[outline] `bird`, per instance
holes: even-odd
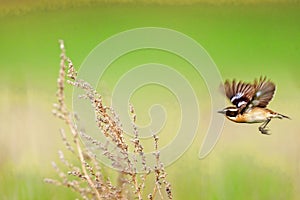
[[[227,97],[231,102],[234,106],[229,106],[218,112],[225,115],[227,119],[237,123],[250,123],[248,124],[257,123],[262,123],[258,128],[261,133],[269,135],[270,133],[267,127],[272,118],[276,118],[281,119],[285,118],[290,119],[290,117],[271,110],[266,107],[272,99],[274,95],[276,87],[274,83],[269,80],[268,81],[266,76],[262,76],[258,79],[255,79],[253,84],[242,81],[237,82],[234,78],[232,81],[226,80],[223,86]]]

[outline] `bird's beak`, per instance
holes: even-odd
[[[222,110],[218,111],[218,113],[225,114],[227,112],[225,110]]]

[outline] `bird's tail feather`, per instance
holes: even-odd
[[[288,118],[286,119],[291,119],[291,118],[285,115],[278,113],[276,113],[276,114],[279,119]]]

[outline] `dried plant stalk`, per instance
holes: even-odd
[[[59,151],[59,157],[63,165],[68,169],[67,174],[60,169],[56,163],[52,163],[53,167],[61,179],[59,180],[45,178],[45,182],[60,186],[66,186],[79,193],[82,199],[131,199],[135,198],[140,200],[147,196],[150,199],[160,198],[162,200],[165,195],[168,199],[172,199],[171,185],[166,179],[167,174],[162,163],[160,162],[158,146],[158,137],[154,135],[154,146],[156,162],[154,169],[148,166],[147,167],[144,149],[138,137],[138,129],[135,124],[136,120],[136,116],[133,105],[129,105],[129,109],[132,116],[132,124],[134,136],[131,142],[134,148],[133,155],[129,152],[129,145],[124,136],[124,132],[117,114],[114,111],[112,107],[104,106],[101,95],[86,82],[82,80],[77,79],[77,72],[74,67],[72,61],[67,57],[63,41],[60,39],[61,58],[59,74],[57,81],[57,103],[54,105],[53,114],[60,119],[64,121],[68,128],[70,135],[67,135],[64,129],[60,129],[62,140],[67,150],[77,157],[80,163],[79,167],[66,159],[64,155],[63,151]],[[79,130],[74,120],[79,118],[68,110],[65,100],[65,83],[81,89],[85,92],[81,97],[90,101],[96,116],[96,124],[100,131],[107,139],[107,141],[100,141],[93,138],[85,132]],[[109,178],[104,176],[101,162],[96,158],[98,157],[82,144],[79,137],[81,137],[90,142],[96,148],[100,150],[103,155],[111,161],[113,166],[119,169],[118,174],[118,180],[115,185]],[[153,192],[145,196],[144,192],[147,176],[153,172],[155,176]],[[141,158],[142,169],[146,172],[138,176],[137,170],[138,162],[138,157]],[[112,152],[107,149],[110,143],[114,144],[116,152]],[[163,195],[162,187],[166,189]],[[70,136],[73,142],[69,142]]]

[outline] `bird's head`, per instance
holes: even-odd
[[[232,120],[237,117],[237,116],[239,113],[239,109],[235,107],[226,107],[228,108],[224,108],[223,110],[218,111],[218,113],[224,114],[226,117]]]

